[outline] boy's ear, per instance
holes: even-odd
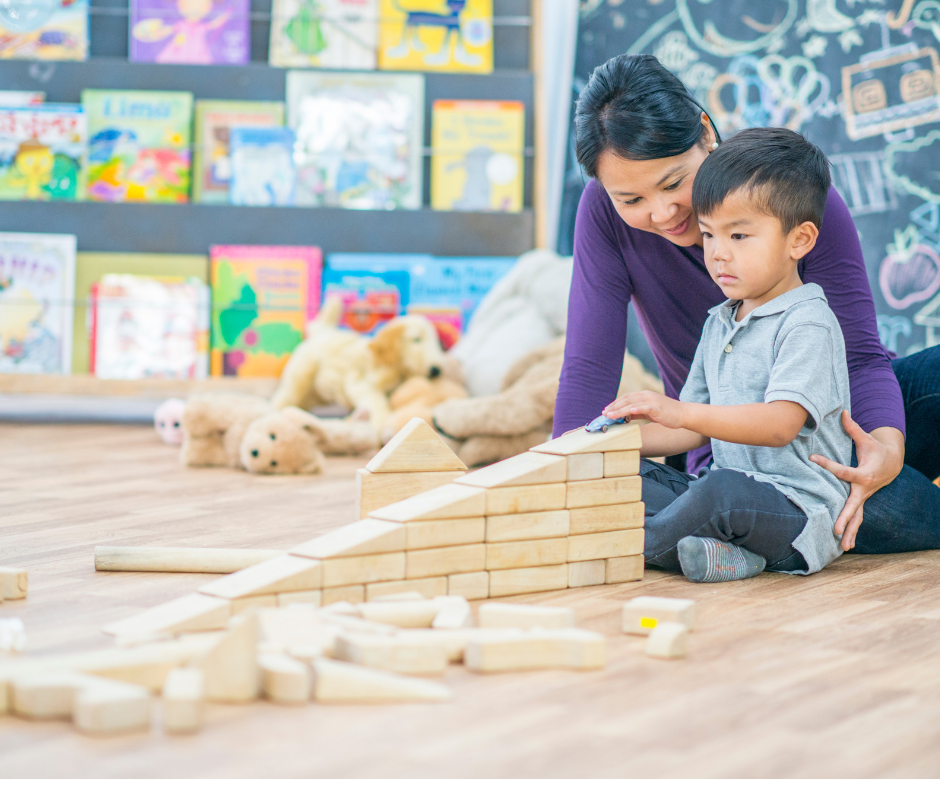
[[[795,228],[791,233],[791,248],[790,255],[792,259],[797,261],[803,259],[814,247],[818,239],[819,231],[814,222],[806,221]]]

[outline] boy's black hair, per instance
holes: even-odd
[[[820,229],[831,180],[829,162],[820,149],[795,132],[781,128],[754,128],[741,131],[723,143],[706,158],[695,177],[692,196],[693,209],[699,216],[710,216],[730,194],[743,189],[754,202],[758,210],[779,220],[785,234],[804,222],[810,221]]]

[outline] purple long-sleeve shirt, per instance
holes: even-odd
[[[576,220],[574,242],[574,270],[569,299],[567,339],[554,420],[555,436],[591,421],[616,397],[626,344],[627,309],[631,299],[640,325],[658,363],[666,394],[676,399],[686,379],[709,309],[726,298],[707,272],[702,247],[680,247],[655,234],[631,228],[619,217],[603,187],[592,179],[581,196]],[[841,326],[846,344],[853,418],[867,432],[886,425],[905,432],[904,401],[887,352],[878,339],[875,309],[857,232],[846,205],[835,189],[830,190],[817,245],[800,265],[801,281],[820,285]],[[689,453],[688,470],[695,474],[711,460],[710,446]]]

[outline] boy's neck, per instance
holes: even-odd
[[[742,299],[735,314],[735,322],[739,322],[757,308],[786,293],[803,285],[796,267],[794,265],[789,274],[760,296],[748,299]]]

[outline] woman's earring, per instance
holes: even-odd
[[[716,149],[720,146],[719,145],[718,141],[716,141],[712,143],[711,148],[713,150],[718,150]]]

